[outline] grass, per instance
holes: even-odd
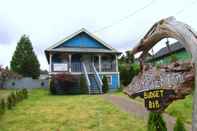
[[[0,131],[61,131],[120,131],[130,131],[128,130],[137,131],[146,131],[146,126],[145,121],[137,118],[126,113],[121,111],[110,103],[106,102],[102,97],[98,96],[79,95],[73,96],[53,96],[49,95],[47,91],[39,89],[40,90],[35,90],[31,91],[28,99],[20,103],[12,110],[6,111],[1,120],[0,125]]]
[[[5,98],[14,90],[3,89],[0,89],[0,99]]]
[[[191,124],[192,122],[192,97],[193,97],[192,95],[188,95],[185,99],[181,100],[174,101],[166,110],[166,112],[175,117],[179,116],[182,117],[184,122]]]

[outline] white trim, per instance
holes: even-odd
[[[119,72],[100,72],[97,74],[102,75],[109,75],[118,74],[119,76]],[[76,75],[80,75],[84,73],[82,72],[64,72],[66,75],[66,73]],[[49,74],[62,74],[62,72],[49,72]],[[94,74],[94,72],[88,72],[88,74]]]
[[[70,73],[71,71],[71,65],[72,55],[70,54],[68,55],[69,59],[69,62],[68,67]]]
[[[120,88],[120,76],[118,74],[118,88]]]
[[[80,29],[79,31],[75,32],[72,34],[66,37],[53,45],[46,49],[46,50],[50,50],[60,45],[66,41],[74,37],[83,32],[84,32],[96,40],[107,48],[110,48],[108,49],[113,50],[119,52],[114,48],[110,46],[110,45],[106,43],[102,40],[100,39],[96,36],[88,31],[84,28]]]
[[[101,72],[101,55],[97,56],[99,57],[99,72]]]
[[[118,72],[118,59],[116,54],[115,56],[115,60],[116,68],[116,72]]]
[[[101,72],[98,74],[118,74],[119,76],[119,72]]]
[[[49,53],[49,72],[52,72],[52,55],[53,54]]]

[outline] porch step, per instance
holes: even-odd
[[[100,92],[98,84],[95,78],[95,75],[93,74],[89,74],[88,76],[91,84],[90,89],[90,94],[100,94]]]

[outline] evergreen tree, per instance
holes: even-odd
[[[159,113],[151,112],[149,113],[148,124],[148,131],[167,131],[167,129],[164,121],[161,114]]]
[[[106,76],[104,75],[102,80],[103,84],[103,85],[102,89],[103,93],[107,93],[109,89],[108,81]]]
[[[174,131],[186,131],[185,126],[184,128],[184,124],[180,118],[178,117],[176,121],[175,128],[174,126]]]
[[[18,73],[25,77],[32,77],[34,79],[38,78],[40,74],[40,65],[38,60],[33,50],[32,44],[29,38],[25,35],[23,35],[17,44],[17,46],[11,61],[10,66],[13,71]]]

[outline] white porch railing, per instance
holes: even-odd
[[[90,87],[91,85],[88,75],[85,64],[82,62],[83,71],[85,76],[88,88],[89,94],[90,92]]]
[[[74,72],[82,72],[82,66],[80,62],[72,62],[71,65],[71,71]]]
[[[99,75],[99,74],[96,69],[93,63],[92,62],[92,66],[95,76],[97,77],[95,77],[100,90],[101,95],[103,93],[102,89],[103,83]]]

